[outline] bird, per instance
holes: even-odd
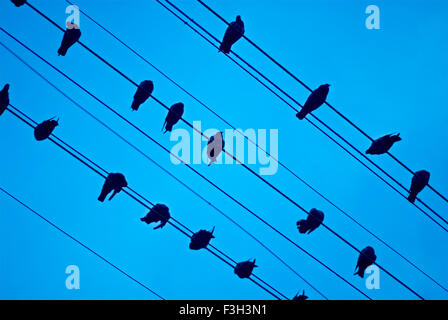
[[[232,45],[236,43],[244,34],[245,31],[244,24],[239,14],[236,18],[236,20],[230,23],[226,30],[222,41],[219,48],[220,53],[221,51],[226,54],[230,53]]]
[[[100,202],[104,202],[107,196],[110,192],[114,191],[112,195],[110,196],[109,201],[118,193],[123,189],[121,188],[127,187],[127,182],[124,175],[120,173],[109,173],[104,184],[102,188],[101,193],[98,199]]]
[[[256,260],[255,259],[252,261],[248,260],[243,262],[237,263],[234,269],[234,273],[240,278],[242,279],[245,278],[249,278],[252,273],[253,269],[258,266],[255,264]]]
[[[10,85],[9,84],[5,84],[5,85],[1,91],[0,92],[0,115],[4,114],[3,113],[7,108],[9,104],[9,89]]]
[[[163,228],[171,217],[169,212],[169,208],[166,205],[162,204],[155,204],[150,210],[146,216],[140,219],[141,221],[147,223],[145,224],[149,224],[153,222],[160,222],[159,226],[154,227],[154,230],[159,228]]]
[[[69,48],[73,45],[80,39],[81,33],[79,27],[74,27],[70,28],[67,28],[64,34],[61,44],[60,48],[58,50],[58,55],[61,56],[65,56]]]
[[[207,155],[210,160],[209,167],[214,161],[215,163],[216,159],[224,148],[225,146],[225,142],[223,138],[223,132],[219,132],[210,138],[207,144]]]
[[[205,230],[201,230],[193,234],[190,241],[189,248],[193,250],[198,250],[204,248],[206,248],[209,243],[211,239],[215,238],[213,234],[215,228],[214,226],[211,232]]]
[[[162,130],[165,128],[165,134],[167,131],[171,132],[173,127],[182,117],[184,110],[184,104],[180,102],[171,106],[165,120]]]
[[[399,133],[397,134],[389,134],[375,140],[372,143],[368,150],[365,152],[366,154],[377,155],[383,154],[388,152],[395,142],[397,142],[402,140]]]
[[[59,124],[59,119],[57,120],[52,120],[55,118],[50,118],[52,119],[46,120],[36,126],[34,130],[34,136],[37,141],[42,141],[48,138]]]
[[[298,228],[299,232],[303,234],[307,233],[309,234],[321,225],[324,219],[324,213],[321,211],[314,208],[310,210],[309,214],[306,219],[307,220],[300,220],[296,223]]]
[[[152,81],[148,80],[143,80],[140,84],[137,89],[135,95],[134,93],[133,101],[131,107],[132,110],[136,111],[139,109],[140,105],[144,103],[151,95],[154,89],[154,85]]]
[[[422,171],[415,172],[411,182],[410,193],[408,197],[408,200],[412,203],[414,203],[419,192],[420,193],[428,183],[430,178],[430,174],[429,172],[425,170],[420,170]]]
[[[23,5],[28,1],[26,0],[11,0],[12,3],[17,7],[19,7]]]
[[[308,296],[306,296],[304,291],[304,289],[302,293],[300,296],[298,292],[292,299],[294,301],[303,301],[308,299]]]
[[[362,278],[364,277],[364,273],[367,268],[368,267],[374,263],[376,259],[376,256],[373,248],[369,246],[368,246],[362,250],[359,256],[356,267],[355,267],[355,271],[354,275],[358,275]],[[357,272],[356,270],[357,268],[358,270]]]
[[[296,114],[296,117],[301,120],[305,118],[308,114],[320,107],[325,101],[329,92],[329,84],[324,84],[320,86],[310,94],[301,110]]]

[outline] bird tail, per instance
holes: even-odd
[[[412,193],[410,193],[407,199],[412,203],[414,203],[416,199],[416,194]]]
[[[134,100],[132,103],[131,108],[133,111],[137,111],[139,108],[139,107],[138,103]]]
[[[102,191],[99,197],[98,196],[98,201],[103,202],[104,202],[107,195],[107,193],[103,191]]]
[[[358,268],[358,271],[354,273],[354,275],[358,275],[362,278],[364,278],[364,270],[360,268]]]
[[[222,52],[226,54],[230,53],[230,51],[231,49],[229,44],[222,42],[219,48],[219,51],[217,52]]]
[[[62,45],[58,50],[58,55],[61,56],[65,56],[67,52],[68,47],[67,49],[62,47]]]
[[[296,116],[299,120],[303,120],[305,118],[306,114],[306,111],[305,113],[303,109],[299,111],[296,115]]]

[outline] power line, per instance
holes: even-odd
[[[108,172],[100,166],[77,150],[53,135],[48,138],[48,139],[96,173],[105,179]],[[35,128],[36,122],[19,110],[10,104],[7,110],[32,128]],[[235,263],[235,261],[218,249],[211,245],[204,248],[232,268],[234,268],[232,262]],[[151,207],[131,193],[129,191],[136,193],[145,201],[154,207],[154,203],[148,200],[134,191],[129,187],[126,188],[130,191],[124,190],[122,191],[140,204],[148,209],[152,209]],[[192,233],[192,231],[177,220],[171,217],[168,223],[189,238],[192,238],[190,234],[175,224],[181,225],[185,229]],[[273,293],[268,289],[264,287],[252,278],[247,278],[251,281],[277,299],[281,300],[277,295]],[[258,276],[257,279],[268,285],[272,289],[281,295],[284,299],[289,299],[284,295],[260,278]],[[211,247],[232,261],[229,262],[208,247]],[[25,116],[28,120],[24,119],[21,115]],[[160,215],[156,210],[156,214]],[[175,223],[171,222],[170,220],[174,221]]]
[[[310,115],[315,119],[328,130],[329,130],[353,149],[369,162],[397,184],[409,194],[409,190],[393,177],[348,141],[324,122],[318,118],[313,114]],[[386,180],[374,171],[332,137],[313,122],[307,118],[304,119],[315,127],[365,167],[395,191],[398,193],[409,203],[406,196],[393,186]],[[254,75],[229,55],[225,55],[231,60],[248,73],[252,77],[296,112],[300,111],[292,105],[271,88]],[[233,52],[235,56],[264,79],[289,98],[296,104],[302,108],[301,104],[268,78],[242,58]],[[189,24],[189,23],[166,6],[160,0],[155,0],[162,6],[175,16],[196,33],[216,48],[219,48],[214,43]],[[194,24],[211,37],[217,42],[220,43],[218,39],[201,26],[193,19],[180,9],[169,1],[165,0],[169,4]],[[415,207],[443,229],[448,232],[448,230],[426,212],[414,203],[412,203]],[[443,221],[448,225],[448,221],[445,219],[420,199],[416,199]]]
[[[300,209],[309,216],[309,213],[296,202],[285,194],[247,166],[231,155],[234,160],[238,162],[246,169],[252,173],[280,194],[286,199]],[[79,44],[95,56],[137,87],[139,85],[134,81],[132,80],[108,62],[102,57],[95,52],[84,44],[82,42],[78,41]],[[377,266],[389,275],[395,280],[415,295],[421,299],[424,298],[395,276],[378,264],[376,264]],[[361,251],[348,241],[330,228],[324,224],[322,224],[324,227],[360,254],[364,254]],[[27,2],[27,5],[48,21],[59,29],[64,32],[64,30],[59,26],[51,19],[43,13]],[[181,120],[204,137],[208,139],[203,133],[192,126],[189,122],[182,118]],[[160,101],[153,96],[151,96],[154,100],[167,109],[170,109]],[[160,3],[158,0],[155,1]]]
[[[302,86],[311,92],[314,91],[289,70],[264,50],[245,35],[243,35],[244,40],[245,39],[265,56],[296,81],[302,85]],[[325,104],[337,114],[350,124],[353,127],[364,136],[373,142],[375,140],[352,121],[333,106],[325,100]],[[225,20],[225,19],[209,6],[201,0],[196,0],[204,7],[226,24],[229,25],[229,22]],[[388,155],[409,172],[414,175],[416,173],[412,170],[395,156],[389,152],[387,152]],[[428,187],[440,197],[448,203],[448,199],[428,183]]]
[[[181,85],[170,77],[159,68],[152,63],[145,57],[123,41],[117,36],[92,17],[85,12],[87,11],[79,9],[81,13],[101,29],[111,36],[126,48],[172,83],[197,102],[221,120],[232,128],[259,149],[264,152],[280,165],[280,166],[284,168],[300,181],[331,205],[379,241],[403,259],[421,273],[441,288],[448,292],[448,289],[399,252],[361,224],[355,219],[337,205],[295,173],[285,165],[261,147],[255,142],[222,117],[212,109],[188,91]],[[73,5],[69,0],[65,0],[68,4]],[[180,158],[174,155],[179,160],[183,162]],[[74,81],[71,79],[66,76],[69,80]],[[165,150],[170,151],[162,146]],[[223,21],[227,23],[224,19]],[[198,174],[202,176],[199,172]]]
[[[197,174],[233,201],[270,228],[303,252],[337,276],[356,290],[370,299],[370,298],[348,281],[330,268],[303,248],[290,238],[280,231],[232,196],[218,186],[180,158],[177,155],[173,154],[166,148],[149,135],[111,107],[77,82],[38,54],[26,45],[1,27],[0,30],[1,30],[52,68],[71,82],[81,89],[116,115],[121,119],[130,125],[165,151],[172,155],[191,170]],[[208,204],[236,225],[261,245],[269,252],[311,287],[325,298],[325,296],[291,267],[287,264],[276,254],[259,240],[242,227],[218,208],[213,205],[207,200],[201,197]],[[16,54],[15,56],[24,63]],[[39,76],[43,76],[38,73]]]
[[[133,277],[125,271],[118,267],[107,259],[77,239],[73,236],[68,233],[43,216],[19,199],[0,186],[0,190],[9,197],[17,202],[51,226],[59,231],[92,253],[105,262],[124,275],[145,289],[150,292],[161,300],[166,300],[162,296],[135,278]]]

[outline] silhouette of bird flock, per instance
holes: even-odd
[[[218,50],[228,56],[232,51],[232,47],[245,35],[245,25],[239,14],[234,21],[228,24]],[[329,92],[330,84],[323,84],[311,92],[301,109],[297,112],[296,117],[302,120],[326,103]],[[110,194],[109,201],[129,185],[123,173],[109,173],[106,177],[98,198],[103,203]],[[168,207],[164,204],[154,204],[145,217],[139,219],[146,224],[158,223],[153,229],[161,229],[170,221],[171,215]],[[321,226],[324,220],[324,212],[312,207],[305,219],[296,222],[299,234],[309,234]],[[370,147],[364,152],[368,155],[383,155],[389,152],[395,143],[402,140],[399,134],[389,134],[372,141]],[[73,24],[68,24],[57,52],[59,56],[66,56],[72,46],[79,42],[82,33],[79,27]],[[131,111],[137,111],[152,96],[154,89],[154,83],[150,80],[144,80],[138,86],[132,100]],[[418,195],[429,183],[430,173],[425,170],[414,172],[410,185],[408,198],[409,202],[414,203]],[[375,250],[371,246],[367,246],[359,252],[354,274],[363,278],[367,268],[376,262]],[[207,145],[207,154],[210,166],[222,152],[226,152],[223,133],[219,132],[209,138]],[[162,127],[164,133],[172,131],[174,126],[181,120],[184,113],[184,105],[181,101],[170,106]],[[189,246],[190,250],[198,250],[207,248],[214,237],[215,226],[210,231],[202,230],[192,234]],[[37,141],[42,141],[50,138],[60,122],[53,118],[44,121],[34,127],[34,136]],[[256,265],[256,259],[235,263],[234,272],[239,278],[250,278]],[[0,117],[10,105],[9,89],[10,85],[6,84],[0,92]],[[27,4],[32,8],[38,11],[25,0],[10,0],[17,7]],[[303,289],[302,294],[297,294],[291,300],[304,300],[308,299]],[[200,0],[199,2],[211,10],[212,10]]]

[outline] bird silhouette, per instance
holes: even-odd
[[[358,275],[362,278],[364,277],[364,273],[366,269],[376,261],[376,256],[373,248],[369,246],[368,246],[362,250],[359,256],[356,267],[355,267],[355,271],[354,275]],[[357,268],[358,270],[357,272],[356,270]]]
[[[108,200],[112,200],[113,197],[123,189],[121,188],[127,187],[127,182],[123,174],[119,173],[110,173],[107,177],[102,188],[101,193],[98,199],[100,202],[104,202],[104,201],[109,193],[113,191],[113,193]]]
[[[226,54],[230,53],[232,45],[236,43],[244,34],[245,31],[244,24],[240,16],[238,14],[235,21],[230,23],[225,32],[223,39],[219,48],[219,52],[220,50]]]
[[[162,130],[165,128],[165,134],[167,131],[171,132],[173,127],[182,117],[184,110],[184,104],[182,103],[176,103],[170,107],[169,111],[166,117]]]
[[[72,28],[67,28],[65,32],[59,49],[58,50],[58,55],[63,56],[65,56],[69,48],[72,46],[80,39],[81,33],[80,29],[77,27],[70,27]]]
[[[302,294],[298,295],[300,294],[298,293],[291,299],[294,301],[303,301],[308,299],[308,296],[305,295],[305,291],[303,290]]]
[[[399,133],[397,134],[389,134],[375,140],[374,140],[369,148],[366,152],[366,154],[377,155],[383,154],[387,152],[388,152],[395,142],[401,141],[400,135]]]
[[[36,126],[34,130],[34,136],[37,141],[42,141],[46,139],[51,135],[55,128],[59,125],[58,120],[52,120],[55,118],[50,118],[52,119],[46,120]]]
[[[249,278],[252,273],[253,269],[258,266],[255,264],[256,260],[254,259],[255,260],[251,261],[250,260],[238,263],[237,264],[234,269],[234,273],[240,278]]]
[[[209,243],[211,239],[215,238],[213,234],[215,228],[214,226],[211,232],[205,230],[201,230],[193,234],[190,241],[189,248],[193,250],[197,250],[201,249],[206,248]]]
[[[207,155],[210,160],[209,166],[214,162],[215,162],[220,153],[224,150],[225,144],[225,142],[223,138],[223,132],[219,132],[210,138],[207,144]]]
[[[133,101],[131,106],[132,110],[136,111],[139,109],[140,105],[144,103],[151,95],[154,89],[154,85],[152,81],[148,80],[146,80],[141,82],[137,89],[135,95],[134,93]]]
[[[155,204],[150,210],[146,216],[140,219],[142,221],[148,224],[155,222],[160,222],[159,226],[154,227],[154,230],[159,228],[163,228],[171,217],[169,212],[169,208],[166,205],[162,204]]]
[[[301,110],[296,114],[296,117],[301,120],[305,118],[308,114],[320,107],[325,101],[329,92],[329,84],[325,84],[320,86],[310,94]]]
[[[420,170],[422,171],[415,172],[411,182],[410,193],[408,197],[408,200],[412,203],[414,203],[418,194],[420,193],[429,182],[430,177],[430,173],[429,172],[425,170]]]
[[[314,208],[310,210],[309,214],[305,220],[300,220],[296,223],[298,228],[299,232],[303,234],[307,233],[309,234],[321,225],[324,219],[324,213],[321,211]]]
[[[23,5],[28,1],[26,0],[11,0],[12,3],[17,7],[19,7]]]
[[[9,89],[10,85],[8,84],[6,84],[0,92],[0,115],[2,115],[7,108],[9,104]]]

